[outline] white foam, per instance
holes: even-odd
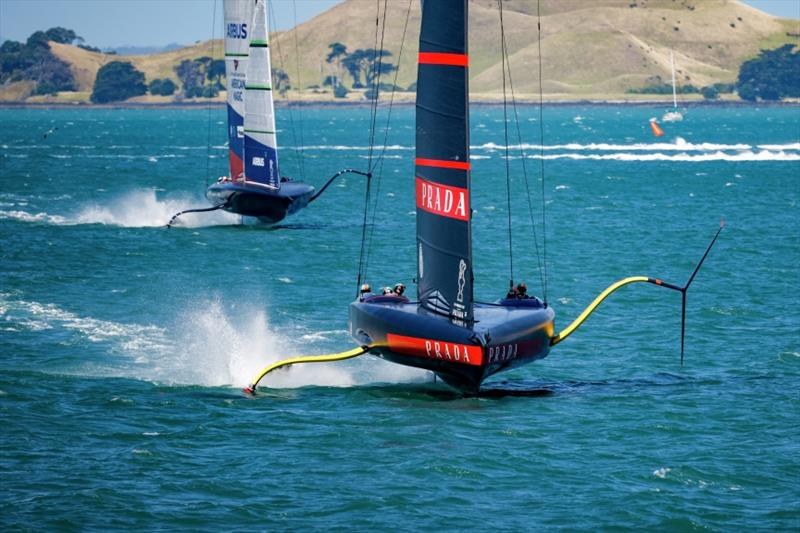
[[[123,350],[134,351],[144,350],[155,353],[163,353],[169,345],[163,328],[152,325],[127,324],[81,316],[65,310],[54,304],[46,304],[33,301],[11,299],[10,295],[0,293],[0,317],[30,331],[40,331],[58,328],[75,331],[90,342],[97,343],[105,343],[112,342]]]
[[[124,227],[161,227],[166,225],[175,213],[193,207],[208,207],[207,201],[187,196],[158,199],[155,188],[131,191],[105,204],[90,203],[83,206],[74,215],[61,215],[44,212],[33,213],[21,210],[0,210],[0,219],[11,219],[23,222],[59,225],[100,224]],[[238,224],[241,217],[221,211],[200,213],[188,213],[179,217],[173,227],[194,227]],[[17,205],[24,205],[21,201]]]
[[[0,210],[0,219],[9,219],[32,223],[44,222],[45,223],[55,225],[62,225],[67,223],[67,218],[57,215],[51,215],[44,212],[34,213],[18,210]]]
[[[697,154],[680,153],[676,154],[653,153],[649,154],[620,153],[602,154],[587,154],[569,153],[551,154],[542,156],[538,154],[528,155],[529,159],[536,159],[555,160],[559,159],[582,160],[646,161],[702,162],[711,161],[730,161],[734,162],[753,161],[800,161],[800,153],[773,152],[766,150],[755,152],[749,150],[733,154],[719,151],[713,153]]]
[[[758,148],[769,150],[775,150],[779,151],[786,150],[800,150],[800,142],[794,142],[796,143],[780,144],[762,144],[758,145]]]
[[[673,142],[614,144],[616,143],[590,143],[586,144],[576,143],[571,143],[548,145],[530,144],[526,143],[509,145],[508,150],[543,150],[547,151],[558,150],[589,151],[697,151],[703,152],[725,150],[751,150],[753,146],[741,143],[733,144],[711,143],[689,143],[678,136]],[[472,145],[470,149],[503,150],[507,149],[505,145],[490,142],[479,145]],[[772,145],[781,147],[780,149],[800,149],[791,147],[795,145]]]
[[[163,199],[158,198],[154,189],[145,189],[132,191],[106,204],[92,204],[84,206],[75,216],[69,219],[70,224],[102,224],[126,227],[158,227],[166,225],[175,213],[193,207],[207,207],[207,201],[187,197]],[[188,213],[178,218],[174,227],[191,227],[238,224],[240,217],[221,211],[201,213]]]
[[[663,479],[667,477],[667,475],[671,470],[672,469],[665,467],[663,467],[653,471],[653,475],[655,476]]]
[[[216,299],[190,302],[183,311],[178,312],[172,325],[165,327],[149,324],[124,323],[81,316],[54,304],[16,299],[11,294],[0,293],[0,321],[31,332],[59,329],[73,331],[86,341],[106,346],[109,355],[107,361],[93,362],[91,366],[81,363],[77,372],[145,380],[157,383],[242,387],[248,384],[262,368],[287,357],[306,354],[329,353],[331,341],[342,340],[342,350],[351,346],[345,329],[310,332],[300,327],[289,333],[283,333],[272,327],[262,306],[237,303],[235,310]],[[390,364],[375,358],[366,357],[361,360],[299,365],[270,374],[260,386],[273,388],[293,388],[311,385],[336,386],[344,387],[375,382],[403,382],[429,379],[429,374],[423,371]]]

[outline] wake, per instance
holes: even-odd
[[[88,203],[81,206],[72,214],[53,214],[45,212],[32,212],[15,209],[0,210],[0,219],[16,220],[22,222],[69,226],[73,225],[94,224],[133,228],[164,227],[175,213],[193,206],[203,207],[209,205],[206,200],[188,196],[164,198],[158,198],[154,189],[134,190],[105,204]],[[190,213],[183,215],[173,227],[187,227],[191,228],[224,225],[234,225],[240,223],[240,217],[221,211],[209,213]]]
[[[218,298],[190,302],[175,314],[169,326],[115,321],[83,316],[53,304],[20,299],[9,293],[0,293],[0,320],[5,334],[31,334],[41,336],[43,346],[51,334],[56,337],[71,336],[70,349],[55,366],[62,372],[72,374],[135,379],[159,384],[241,388],[247,385],[262,368],[290,356],[328,352],[333,341],[342,346],[351,346],[346,330],[311,331],[295,325],[289,334],[272,325],[262,306],[236,304],[235,313]],[[329,364],[299,365],[272,374],[260,384],[262,388],[296,388],[306,386],[348,387],[373,383],[402,383],[426,381],[430,376],[416,369],[399,367],[375,358],[364,357],[358,360]],[[100,359],[88,363],[78,348],[83,345],[101,353]]]

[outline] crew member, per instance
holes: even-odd
[[[360,290],[361,299],[363,300],[369,296],[371,292],[371,288],[369,284],[365,283],[361,285]]]
[[[519,283],[516,288],[517,296],[517,298],[522,299],[528,299],[529,297],[527,294],[527,287],[525,283]]]

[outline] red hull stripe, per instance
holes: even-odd
[[[397,353],[475,366],[481,366],[483,359],[483,349],[479,346],[455,343],[439,340],[404,336],[388,333],[387,338],[389,348]]]
[[[418,60],[419,64],[425,64],[442,65],[466,67],[468,66],[468,55],[464,54],[440,53],[424,52],[420,52]]]
[[[430,159],[416,158],[415,164],[419,166],[427,166],[432,167],[465,170],[471,170],[471,165],[469,161],[464,162],[460,161]]]
[[[464,221],[468,221],[470,213],[469,195],[467,189],[448,186],[416,177],[416,204],[417,208],[442,216]]]

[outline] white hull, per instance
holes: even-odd
[[[665,113],[662,117],[662,122],[677,122],[683,120],[683,115],[678,111],[670,111]]]

